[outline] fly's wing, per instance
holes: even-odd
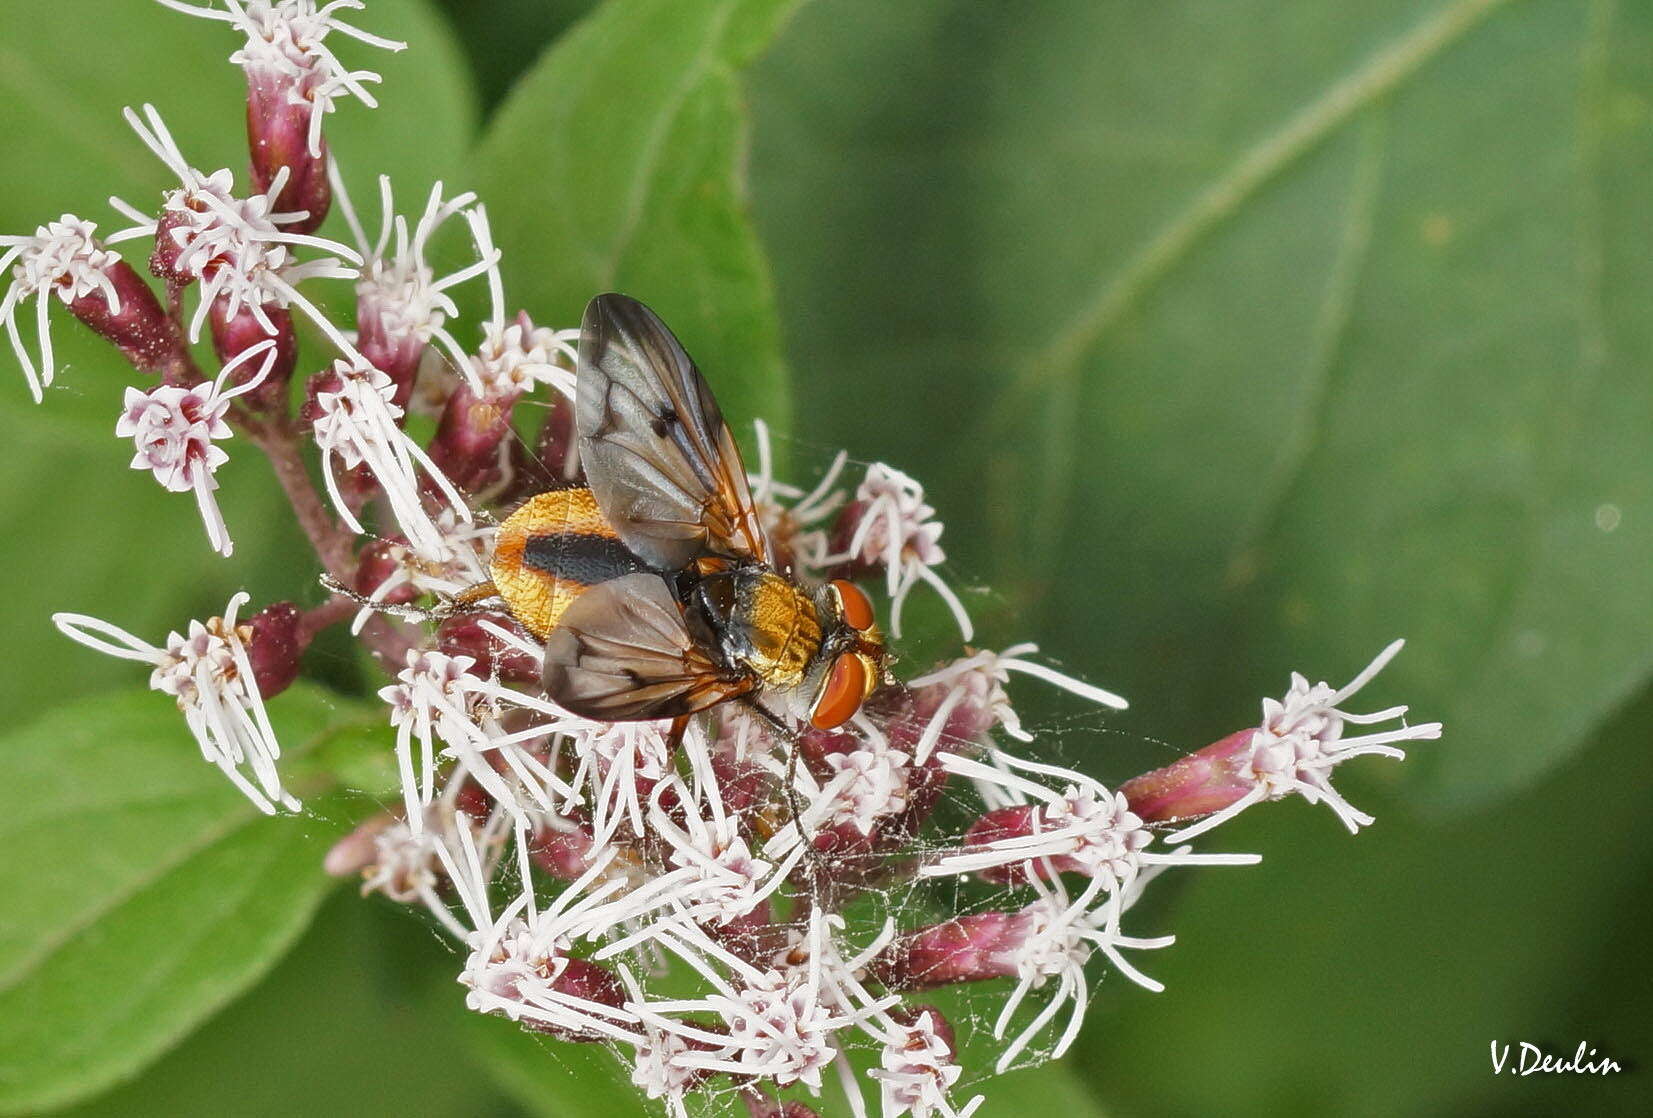
[[[579,347],[576,416],[581,458],[597,502],[626,546],[651,566],[669,571],[684,568],[697,558],[709,555],[769,562],[769,545],[755,512],[738,448],[704,379],[675,337],[651,310],[627,296],[606,293],[593,299],[585,310]]]
[[[576,715],[598,721],[613,722],[663,719],[693,713],[752,689],[749,680],[727,678],[693,640],[684,623],[682,612],[664,580],[652,572],[638,572],[599,584],[583,592],[564,613],[546,643],[542,681],[546,694],[553,702]]]

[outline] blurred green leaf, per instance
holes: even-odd
[[[805,11],[754,74],[754,196],[799,369],[801,433],[912,469],[933,488],[954,557],[1012,594],[990,630],[1007,640],[1031,635],[1134,702],[1127,726],[1193,746],[1245,723],[1291,668],[1340,682],[1395,635],[1412,641],[1384,682],[1449,734],[1408,768],[1438,803],[1463,803],[1519,786],[1571,753],[1653,668],[1653,583],[1643,572],[1653,545],[1652,263],[1644,232],[1653,226],[1653,12],[1644,5],[1482,0],[1128,5],[1058,0],[1033,5],[825,0]]]
[[[784,418],[788,404],[767,265],[747,219],[744,180],[746,130],[739,71],[768,41],[798,0],[611,0],[560,38],[516,87],[489,127],[479,154],[479,190],[489,207],[511,302],[554,324],[577,323],[590,296],[617,289],[648,301],[677,332],[707,374],[732,422],[742,429],[752,417]]]
[[[467,1052],[459,1026],[465,989],[452,980],[462,961],[451,942],[432,934],[431,924],[384,900],[363,901],[352,889],[334,891],[297,945],[267,976],[135,1080],[69,1112],[77,1118],[164,1115],[168,1118],[289,1118],[293,1115],[416,1115],[420,1118],[484,1118],[521,1113],[491,1087],[488,1077]]]
[[[53,302],[52,325],[60,360],[57,387],[34,407],[9,347],[0,345],[0,437],[9,464],[0,515],[12,527],[0,552],[18,587],[0,625],[0,641],[31,654],[16,656],[0,686],[0,700],[9,705],[90,694],[130,678],[128,665],[71,650],[49,627],[52,610],[69,609],[104,616],[153,639],[195,617],[220,612],[233,590],[247,588],[259,604],[277,596],[316,601],[315,565],[258,453],[232,438],[218,496],[238,549],[228,562],[211,553],[190,495],[166,493],[146,474],[128,469],[132,446],[114,435],[124,385],[141,379],[108,347]],[[109,231],[127,224],[104,201],[113,193],[146,210],[157,204],[170,174],[121,120],[121,107],[154,102],[193,164],[207,170],[227,165],[245,186],[245,80],[227,57],[241,40],[221,23],[189,18],[147,0],[116,4],[100,0],[63,0],[54,4],[0,4],[0,122],[12,171],[0,196],[0,231],[24,233],[70,209]],[[409,42],[409,49],[396,55],[341,38],[331,40],[347,63],[383,73],[379,110],[344,102],[328,121],[328,137],[358,200],[374,200],[380,171],[394,175],[405,204],[438,177],[455,178],[474,128],[474,108],[463,65],[445,29],[423,0],[378,0],[353,20],[361,27]],[[128,259],[143,272],[144,243],[129,242]],[[344,228],[335,214],[326,233]]]
[[[0,765],[8,775],[0,794],[0,834],[8,855],[0,864],[0,895],[6,898],[6,920],[0,924],[0,1112],[20,1113],[81,1098],[135,1072],[256,979],[296,939],[332,882],[320,871],[321,858],[341,826],[312,812],[305,818],[265,818],[203,760],[170,698],[147,691],[104,696],[67,706],[0,740]],[[301,684],[271,703],[270,711],[289,769],[333,725],[363,717],[361,710]]]
[[[474,1056],[493,1073],[495,1080],[530,1113],[548,1118],[651,1118],[656,1110],[629,1081],[614,1053],[604,1046],[564,1042],[531,1033],[503,1018],[471,1013],[465,1027]]]
[[[541,48],[597,5],[597,0],[440,0],[469,56],[481,100],[490,108],[503,99],[519,76],[532,66]]]

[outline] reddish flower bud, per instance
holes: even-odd
[[[176,325],[166,313],[152,290],[129,264],[118,262],[106,268],[105,273],[118,296],[119,312],[112,313],[107,295],[101,291],[81,296],[69,304],[70,311],[83,323],[117,347],[128,361],[139,370],[166,378],[170,384],[188,380],[193,366],[183,338]]]
[[[568,881],[576,880],[591,867],[590,856],[595,845],[595,839],[588,823],[583,816],[569,819],[570,825],[565,829],[547,828],[533,840],[528,853],[534,864],[559,879]]]
[[[159,216],[155,234],[155,246],[149,258],[149,266],[152,273],[166,282],[173,296],[194,281],[195,275],[183,266],[181,259],[184,249],[175,231],[188,231],[191,226],[188,216],[181,212],[170,210]]]
[[[276,602],[256,613],[244,623],[251,631],[246,640],[247,651],[260,695],[267,700],[285,690],[299,674],[301,654],[308,643],[308,637],[301,632],[301,611],[291,602]]]
[[[500,446],[511,430],[511,410],[521,393],[511,392],[489,397],[478,396],[463,380],[454,390],[441,415],[436,436],[430,447],[430,456],[450,481],[463,490],[478,491],[500,477]]]
[[[618,1009],[624,1005],[626,998],[619,979],[605,967],[587,960],[573,957],[564,957],[558,960],[560,971],[549,985],[552,992]],[[569,1041],[580,1042],[592,1042],[607,1039],[602,1036],[591,1032],[561,1028],[524,1016],[520,1022],[525,1028]]]
[[[447,655],[471,657],[475,662],[471,672],[480,676],[495,676],[506,683],[537,683],[541,674],[540,662],[519,648],[506,644],[483,627],[483,620],[507,630],[519,628],[509,616],[497,613],[469,613],[448,618],[439,627],[437,633],[437,647]]]
[[[881,982],[894,989],[917,989],[1017,975],[1017,952],[1029,933],[1029,918],[1025,913],[987,912],[964,916],[913,931],[900,938],[872,962],[871,969]]]
[[[287,227],[295,233],[311,233],[321,226],[331,206],[331,191],[327,171],[328,154],[325,140],[317,134],[314,152],[310,142],[314,104],[300,96],[296,98],[294,82],[286,75],[248,68],[249,91],[246,116],[252,181],[260,193],[268,192],[285,170],[286,174],[273,207],[277,212],[304,212],[308,215]]]
[[[1134,813],[1146,822],[1168,822],[1209,814],[1230,806],[1254,790],[1258,782],[1248,774],[1252,751],[1252,739],[1257,732],[1254,728],[1236,732],[1163,768],[1132,779],[1121,787]]]
[[[213,302],[209,317],[215,352],[222,362],[227,363],[246,350],[275,337],[274,359],[265,354],[248,361],[231,378],[232,385],[239,385],[257,376],[262,376],[260,383],[242,398],[246,403],[260,410],[284,411],[288,384],[297,362],[298,344],[290,312],[275,305],[265,305],[259,313],[245,303],[233,314],[227,313],[228,302],[221,297]],[[277,332],[272,336],[264,322],[274,324]]]
[[[397,387],[392,402],[406,412],[412,397],[427,344],[414,333],[408,332],[395,333],[390,330],[385,316],[364,305],[359,306],[357,316],[358,327],[357,348],[368,362],[385,373]]]
[[[991,811],[981,816],[966,832],[963,845],[966,852],[1000,841],[1027,836],[1033,833],[1038,809],[1033,805],[1012,805]],[[1033,869],[1043,877],[1048,877],[1048,872],[1042,862],[1031,862],[1018,865],[990,866],[978,872],[983,879],[1000,884],[1023,881],[1023,866]],[[1053,868],[1060,871],[1084,869],[1067,858],[1050,859]]]
[[[376,594],[380,587],[402,571],[402,551],[407,544],[399,537],[372,539],[360,551],[357,558],[357,567],[352,586],[354,592],[394,604],[409,603],[418,596],[418,589],[410,583],[404,583],[383,594]]]

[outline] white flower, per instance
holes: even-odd
[[[907,808],[912,760],[907,753],[891,748],[882,734],[874,731],[862,747],[846,751],[826,754],[823,761],[832,772],[820,797],[833,805],[824,822],[828,826],[848,823],[865,836],[871,835],[881,820],[897,816]]]
[[[537,725],[523,731],[510,732],[500,719],[513,707],[540,717],[555,717],[560,713],[548,703],[473,673],[474,660],[433,651],[411,650],[396,683],[378,692],[391,707],[390,722],[397,729],[396,753],[408,819],[415,833],[421,829],[425,808],[434,801],[439,740],[444,745],[440,755],[449,756],[523,828],[531,810],[554,812],[559,806],[579,801],[576,789],[561,779],[531,745],[557,728]],[[411,743],[417,740],[421,748],[416,774]]]
[[[1120,914],[1131,905],[1136,893],[1109,892],[1105,903],[1092,908],[1106,881],[1098,877],[1072,902],[1059,880],[1045,885],[1033,882],[1041,896],[1018,914],[1026,927],[1014,958],[1019,980],[994,1025],[993,1036],[1002,1040],[1017,1009],[1028,993],[1056,980],[1057,992],[1002,1052],[994,1070],[1002,1074],[1066,1003],[1072,1005],[1067,1023],[1049,1055],[1056,1059],[1066,1052],[1078,1035],[1088,1000],[1084,966],[1092,954],[1099,949],[1124,976],[1150,991],[1161,992],[1164,985],[1141,973],[1120,954],[1120,948],[1151,949],[1170,946],[1176,937],[1135,938],[1122,935],[1118,930]]]
[[[672,1118],[689,1118],[684,1096],[706,1073],[706,1069],[698,1065],[697,1049],[680,1035],[662,1030],[644,1021],[634,1054],[631,1082],[651,1099],[664,1099]],[[645,992],[630,971],[622,968],[621,975],[633,1003],[641,1003]]]
[[[654,788],[649,822],[668,850],[665,861],[674,868],[662,881],[669,882],[670,898],[677,912],[695,921],[726,924],[752,911],[785,882],[805,850],[797,846],[778,866],[753,854],[746,840],[739,835],[735,819],[722,811],[715,782],[700,782],[713,819],[705,820],[689,787],[676,776]],[[669,791],[674,798],[673,812],[662,809],[662,799]],[[673,817],[674,811],[682,821],[681,827]],[[709,776],[709,762],[701,770]]]
[[[777,550],[791,557],[798,572],[812,579],[818,579],[825,570],[830,550],[829,534],[821,524],[847,501],[846,493],[835,487],[849,458],[846,452],[840,450],[815,488],[808,492],[778,481],[774,478],[771,439],[766,422],[756,418],[753,423],[758,455],[758,468],[748,476],[753,503],[766,535]]]
[[[829,976],[849,973],[830,943],[829,931],[843,922],[812,910],[807,940],[766,969],[755,966],[718,945],[693,923],[661,924],[654,929],[654,942],[682,958],[714,988],[702,997],[627,1003],[646,1027],[704,1045],[705,1051],[684,1054],[679,1060],[709,1070],[770,1080],[779,1088],[801,1082],[818,1093],[823,1069],[839,1059],[836,1032],[882,1012],[899,999],[893,996],[858,1006],[851,1004]],[[711,1013],[721,1018],[725,1031],[712,1031],[694,1019]]]
[[[977,651],[908,682],[914,692],[932,688],[941,695],[916,748],[916,763],[925,763],[955,712],[966,715],[973,728],[982,733],[994,723],[1001,725],[1012,738],[1029,743],[1034,737],[1023,728],[1004,688],[1012,671],[1035,677],[1094,703],[1121,711],[1128,707],[1125,699],[1026,658],[1039,650],[1036,644],[1020,643],[1001,652]]]
[[[1374,821],[1373,817],[1354,808],[1330,785],[1331,768],[1351,758],[1371,754],[1402,760],[1406,753],[1392,743],[1405,741],[1438,739],[1443,725],[1437,722],[1408,726],[1403,720],[1408,708],[1402,705],[1367,714],[1352,714],[1337,708],[1359,691],[1404,647],[1404,640],[1392,642],[1346,686],[1336,690],[1324,681],[1311,686],[1303,675],[1293,672],[1290,688],[1282,700],[1264,699],[1262,723],[1251,738],[1249,760],[1241,767],[1241,775],[1253,782],[1253,789],[1229,806],[1170,836],[1168,842],[1196,836],[1238,814],[1253,803],[1299,794],[1311,803],[1326,802],[1352,833]],[[1370,725],[1399,718],[1403,724],[1396,729],[1344,737],[1346,725]]]
[[[267,340],[245,349],[225,365],[216,379],[188,388],[164,384],[150,391],[127,387],[116,436],[133,438],[136,450],[130,468],[151,471],[158,483],[171,492],[194,492],[212,548],[228,557],[234,548],[213,493],[219,487],[214,473],[229,457],[215,442],[233,435],[225,419],[233,399],[258,387],[268,375],[276,356],[275,340]],[[261,353],[265,355],[260,371],[240,385],[225,390],[225,383],[235,370]]]
[[[938,1114],[948,1118],[968,1118],[985,1099],[978,1095],[962,1108],[953,1108],[947,1093],[962,1075],[962,1069],[955,1061],[951,1046],[937,1031],[936,1012],[926,1009],[910,1024],[893,1023],[885,1032],[879,1067],[868,1074],[880,1082],[883,1118],[898,1118],[910,1114],[917,1118]]]
[[[43,400],[43,388],[51,385],[56,371],[48,320],[48,294],[55,294],[65,306],[92,293],[102,293],[111,316],[120,314],[121,301],[108,271],[122,261],[117,253],[103,247],[94,237],[96,225],[67,213],[55,221],[39,226],[33,235],[0,235],[0,272],[11,266],[13,279],[0,302],[0,319],[4,320],[14,350],[23,368],[36,403]],[[36,301],[36,338],[41,357],[38,370],[23,341],[17,320],[22,303],[32,296]]]
[[[925,503],[923,487],[911,477],[882,463],[872,464],[855,495],[860,508],[856,526],[845,549],[823,559],[826,564],[854,562],[883,567],[892,604],[891,629],[899,638],[902,609],[909,593],[921,580],[933,586],[951,609],[965,641],[973,637],[973,626],[959,598],[934,570],[946,557],[938,542],[944,525],[934,518],[935,509]]]
[[[337,360],[332,369],[338,385],[317,393],[313,435],[323,457],[323,476],[330,496],[342,519],[358,534],[366,534],[338,487],[334,461],[346,471],[365,464],[383,490],[392,513],[412,549],[421,556],[439,561],[452,551],[440,527],[426,508],[419,477],[422,472],[438,489],[455,515],[465,523],[473,519],[465,500],[417,442],[406,434],[398,423],[404,410],[395,403],[396,385],[385,373],[364,361]]]
[[[360,0],[332,0],[319,8],[315,0],[225,0],[226,10],[183,3],[178,0],[159,0],[163,5],[186,14],[226,22],[247,37],[245,45],[230,55],[230,61],[243,66],[250,78],[277,81],[286,86],[289,102],[313,105],[309,137],[310,155],[320,157],[321,120],[342,97],[353,96],[373,108],[378,104],[364,83],[381,81],[376,72],[347,69],[323,41],[334,31],[368,44],[392,51],[405,50],[406,44],[367,33],[336,18],[334,12],[364,8]]]
[[[455,918],[438,890],[446,878],[444,862],[457,864],[466,857],[466,850],[478,850],[483,874],[491,877],[511,834],[507,813],[495,810],[484,820],[476,820],[456,807],[461,792],[469,783],[461,772],[446,783],[439,800],[423,811],[422,825],[415,829],[402,819],[388,821],[372,836],[373,856],[362,871],[362,895],[378,892],[402,904],[420,903],[460,941],[471,933]]]
[[[510,399],[543,383],[572,400],[574,394],[577,329],[558,331],[543,327],[534,327],[525,320],[504,325],[496,321],[485,324],[483,342],[477,353],[462,366],[473,386],[485,400]]]
[[[783,974],[771,971],[755,977],[727,995],[715,995],[707,1000],[726,1022],[731,1043],[740,1051],[739,1062],[753,1074],[770,1078],[781,1088],[800,1081],[814,1089],[820,1088],[820,1071],[838,1056],[832,1035],[839,1025],[831,1009],[821,1003],[819,992],[806,973]]]
[[[448,291],[480,275],[497,276],[500,254],[496,248],[479,246],[479,259],[445,276],[437,277],[427,257],[430,241],[444,224],[474,204],[476,195],[468,191],[443,201],[443,183],[435,183],[417,223],[410,230],[407,218],[395,213],[390,177],[380,176],[381,225],[376,239],[370,242],[356,214],[334,163],[329,168],[335,197],[366,262],[356,285],[358,322],[364,347],[371,336],[382,337],[391,347],[407,347],[412,358],[434,339],[446,350],[456,368],[463,368],[468,360],[445,325],[460,312]]]
[[[464,938],[471,952],[458,980],[469,989],[467,1007],[583,1038],[637,1042],[635,1013],[612,1003],[624,1000],[617,983],[596,964],[574,959],[569,951],[580,941],[600,938],[616,926],[633,906],[624,898],[612,899],[630,884],[628,876],[613,870],[617,852],[612,847],[596,855],[590,867],[545,909],[538,909],[528,856],[528,830],[519,822],[514,831],[521,888],[496,919],[488,894],[494,868],[479,855],[468,827],[458,830],[456,845],[437,844],[436,851],[472,929]]]
[[[524,314],[514,322],[508,322],[502,278],[497,266],[488,270],[491,314],[483,326],[483,343],[474,357],[457,363],[473,391],[484,400],[503,400],[532,389],[536,384],[546,384],[573,400],[579,329],[554,330],[534,327]],[[478,204],[465,215],[479,253],[484,258],[497,257],[485,208]]]
[[[106,621],[73,613],[54,613],[53,622],[66,636],[96,651],[153,665],[150,688],[173,696],[202,752],[259,810],[272,815],[278,806],[295,812],[302,805],[283,789],[275,766],[281,752],[258,689],[246,645],[251,630],[236,625],[236,611],[250,599],[244,592],[233,596],[221,618],[190,622],[186,635],[173,631],[161,649]]]
[[[1129,808],[1127,798],[1074,771],[1018,759],[994,751],[995,766],[949,754],[943,761],[950,772],[1007,789],[1011,799],[1032,800],[1036,805],[1028,814],[1029,832],[981,844],[920,869],[922,876],[962,874],[1015,865],[1026,866],[1025,879],[1036,877],[1041,860],[1047,870],[1071,870],[1104,880],[1108,890],[1127,890],[1148,865],[1251,865],[1261,860],[1250,854],[1191,854],[1185,849],[1164,853],[1148,849],[1156,837]],[[1014,774],[1015,768],[1068,782],[1059,792]]]
[[[221,298],[226,317],[246,308],[269,335],[279,332],[265,308],[297,306],[344,354],[355,355],[354,347],[325,314],[298,291],[296,284],[311,278],[356,279],[360,257],[346,245],[316,236],[285,231],[281,227],[304,219],[308,214],[275,212],[274,205],[288,176],[284,167],[266,192],[243,199],[234,195],[234,175],[226,168],[205,176],[188,164],[154,106],[144,105],[145,120],[128,107],[124,115],[141,139],[178,177],[183,186],[167,193],[159,222],[115,197],[109,201],[137,224],[116,236],[155,235],[158,255],[175,273],[201,283],[200,303],[189,327],[190,342],[198,341],[209,310]],[[302,246],[333,254],[305,262],[297,261],[293,249]]]

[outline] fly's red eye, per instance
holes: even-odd
[[[848,720],[857,710],[866,694],[868,681],[866,666],[860,658],[852,653],[843,653],[836,658],[827,681],[815,705],[810,722],[815,728],[826,730],[836,728]]]
[[[875,615],[870,601],[861,589],[849,581],[842,579],[832,580],[831,585],[837,596],[843,618],[848,625],[859,631],[869,630],[875,623]]]

